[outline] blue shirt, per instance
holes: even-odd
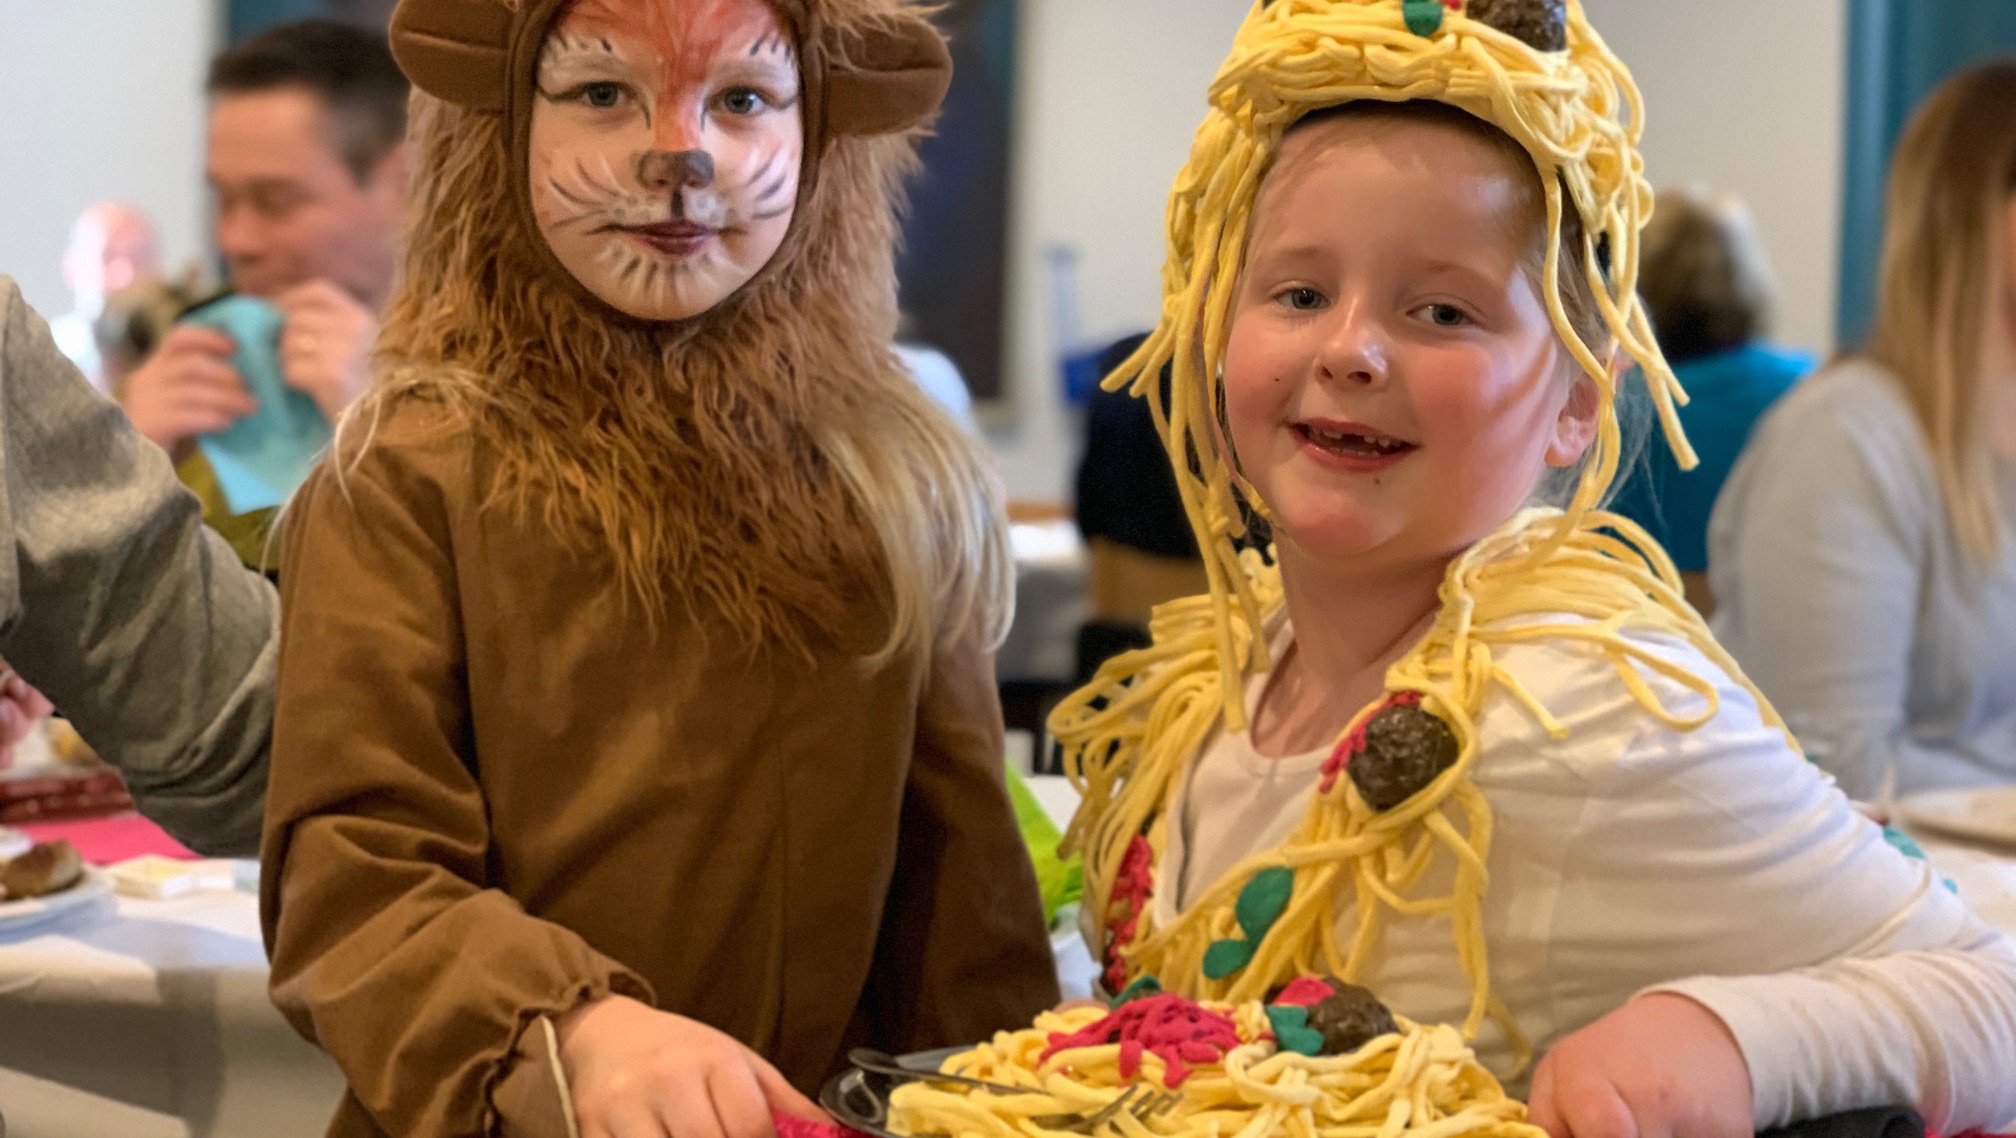
[[[1681,571],[1707,571],[1707,529],[1716,499],[1760,415],[1816,364],[1812,355],[1755,344],[1674,364],[1673,368],[1691,401],[1679,410],[1680,421],[1701,462],[1694,471],[1681,471],[1662,432],[1655,427],[1638,457],[1620,472],[1611,509],[1643,525],[1667,550]]]

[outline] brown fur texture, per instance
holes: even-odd
[[[416,178],[404,262],[379,345],[379,383],[345,421],[346,434],[364,433],[394,403],[417,398],[443,403],[495,463],[485,508],[525,509],[573,549],[606,555],[616,579],[653,619],[680,607],[703,624],[723,624],[747,645],[858,644],[862,611],[878,614],[882,654],[974,634],[997,640],[1005,628],[1012,578],[1000,505],[983,453],[916,388],[889,348],[896,322],[893,258],[903,176],[915,167],[914,136],[832,140],[782,250],[758,278],[706,315],[678,324],[639,323],[597,303],[556,271],[508,189],[526,171],[512,168],[502,118],[416,94],[413,139]],[[912,7],[906,0],[820,0],[824,20],[841,27]]]

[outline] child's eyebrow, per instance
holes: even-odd
[[[1419,267],[1426,271],[1436,273],[1452,272],[1473,275],[1490,275],[1484,267],[1473,261],[1449,257],[1431,256],[1420,260]]]
[[[780,59],[787,65],[795,66],[796,58],[795,50],[790,39],[780,32],[765,32],[748,49],[746,54],[750,57],[762,56]]]
[[[1333,256],[1332,251],[1320,244],[1311,242],[1280,246],[1264,247],[1255,250],[1250,259],[1257,262],[1300,261],[1325,260]]]
[[[576,62],[584,58],[603,58],[622,60],[622,54],[612,41],[603,36],[574,33],[568,33],[552,37],[542,48],[537,64],[541,68]]]
[[[730,56],[725,62],[722,73],[749,81],[766,81],[781,87],[796,88],[800,79],[795,63],[787,57],[769,56],[754,58]]]

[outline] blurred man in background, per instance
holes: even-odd
[[[211,103],[206,175],[216,195],[216,238],[233,290],[271,302],[281,312],[280,369],[287,386],[308,396],[332,425],[368,383],[368,354],[378,331],[378,311],[389,293],[409,179],[403,144],[408,87],[380,33],[320,19],[286,25],[245,41],[212,61],[207,83]],[[248,562],[258,563],[270,511],[233,519],[193,443],[195,437],[225,430],[258,407],[231,361],[238,345],[217,329],[186,324],[175,327],[127,381],[122,401],[136,429],[176,458],[180,475],[205,502],[205,519],[225,533]]]

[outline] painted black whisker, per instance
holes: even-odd
[[[582,207],[594,207],[599,204],[594,199],[582,196],[571,191],[559,181],[556,177],[549,175],[548,184],[550,190],[571,204]]]
[[[784,170],[779,172],[776,180],[759,194],[756,200],[757,206],[767,204],[783,192],[791,181],[791,171]]]

